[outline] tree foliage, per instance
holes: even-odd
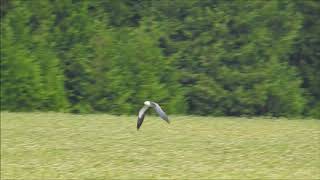
[[[283,0],[261,1],[248,1],[176,0],[149,1],[145,0],[103,1],[74,1],[70,0],[58,1],[45,0],[23,1],[16,0],[12,1],[2,0],[1,13],[1,109],[14,111],[27,110],[45,110],[78,112],[106,112],[118,114],[134,114],[145,99],[158,101],[169,113],[181,113],[205,115],[257,115],[290,116],[309,115],[315,117],[320,117],[319,42],[320,37],[319,14],[320,3],[316,1],[295,1]]]

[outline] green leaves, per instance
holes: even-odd
[[[47,0],[22,2],[10,1],[1,10],[5,14],[1,19],[2,34],[1,49],[1,104],[3,109],[12,110],[40,110],[69,111],[77,113],[98,112],[108,112],[118,114],[135,114],[145,100],[152,100],[160,103],[168,113],[182,113],[206,115],[262,115],[285,116],[310,115],[318,118],[319,97],[319,37],[319,4],[312,0],[303,2],[284,0],[261,1],[257,0],[248,3],[244,1],[178,0],[149,1],[145,0],[103,1],[77,2],[69,0],[59,2]]]

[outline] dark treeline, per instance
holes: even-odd
[[[320,118],[320,1],[316,0],[177,0],[94,0],[87,1],[68,0],[1,0],[1,109],[12,111],[62,111],[79,113],[94,112],[105,112],[117,114],[135,114],[145,99],[159,102],[168,113],[207,115],[235,115],[309,116]]]

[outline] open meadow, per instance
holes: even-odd
[[[139,131],[136,130],[136,116],[88,115],[77,115],[58,113],[15,113],[1,112],[1,179],[141,179],[251,179],[255,178],[266,179],[320,179],[320,120],[314,120],[255,118],[204,117],[188,116],[170,116],[171,124],[166,123],[156,116],[147,116],[144,123]]]

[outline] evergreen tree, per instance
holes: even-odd
[[[26,45],[32,43],[29,37],[30,29],[28,25],[28,21],[31,15],[27,8],[18,2],[15,2],[13,10],[10,13],[6,14],[6,18],[1,21],[1,98],[1,109],[15,111],[24,110],[35,110],[40,108],[42,103],[43,93],[41,77],[41,68],[35,57]]]
[[[119,114],[135,114],[145,99],[157,101],[170,113],[182,113],[206,115],[257,115],[290,116],[308,115],[319,118],[320,107],[319,62],[319,12],[320,4],[317,0],[301,1],[277,0],[266,1],[254,0],[249,3],[245,0],[230,1],[196,0],[171,0],[151,1],[147,0],[99,1],[81,1],[65,0],[61,1],[41,0],[26,1],[14,0],[1,0],[1,109],[14,111],[27,110],[44,110],[80,112],[105,112]]]
[[[302,27],[299,33],[299,37],[295,43],[294,49],[292,51],[290,61],[291,64],[297,67],[303,80],[303,84],[302,86],[306,91],[308,95],[308,103],[305,110],[305,113],[314,117],[320,118],[320,60],[319,62],[320,56],[320,23],[318,19],[320,18],[320,5],[319,1],[313,0],[306,1],[296,1],[296,8],[298,12],[301,12],[303,19]]]

